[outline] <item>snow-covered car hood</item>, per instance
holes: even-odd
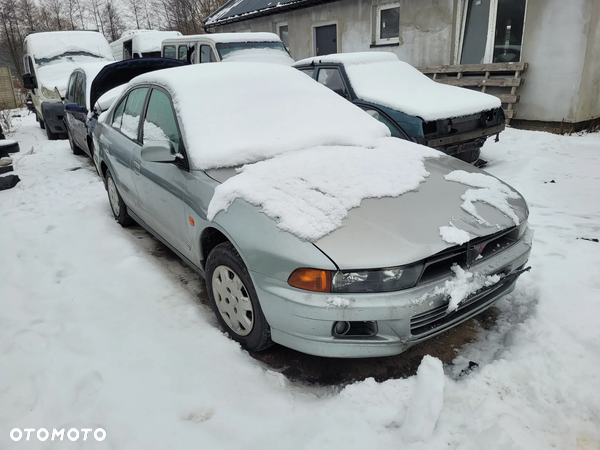
[[[441,84],[432,80],[409,64],[399,60],[393,53],[376,52],[354,53],[330,55],[305,59],[297,62],[294,67],[304,66],[314,63],[339,63],[343,64],[352,88],[359,99],[381,105],[428,121],[465,116],[501,107],[500,99],[490,95],[463,88]]]
[[[445,249],[478,237],[490,235],[519,224],[527,219],[527,206],[520,194],[503,182],[479,169],[430,149],[388,137],[384,145],[371,149],[344,148],[328,149],[323,147],[275,157],[271,160],[245,166],[240,169],[219,169],[207,171],[208,175],[222,183],[216,190],[208,210],[210,220],[220,211],[225,211],[237,197],[256,206],[275,221],[280,229],[312,242],[342,269],[380,268],[408,264],[433,255]],[[334,163],[311,170],[301,160],[313,160],[315,154],[326,154]],[[372,152],[373,158],[365,157],[366,152]],[[348,155],[346,164],[341,155]]]
[[[444,229],[455,228],[468,233],[470,239],[489,235],[516,225],[515,220],[483,200],[473,202],[477,214],[487,223],[483,223],[463,208],[465,202],[463,198],[480,190],[480,197],[492,202],[498,194],[486,188],[479,188],[445,179],[450,173],[461,174],[483,174],[493,180],[497,179],[470,165],[443,155],[440,159],[427,159],[424,166],[430,174],[417,191],[408,192],[397,197],[373,198],[362,200],[360,207],[351,209],[341,227],[318,240],[315,245],[331,258],[342,269],[377,268],[394,266],[416,262],[458,244],[449,237],[452,233],[442,235]],[[516,194],[514,199],[507,199],[519,223],[526,220],[528,212],[526,203],[521,195],[503,183],[498,182]]]

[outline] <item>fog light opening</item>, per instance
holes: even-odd
[[[378,331],[377,322],[373,321],[339,321],[333,323],[332,335],[339,338],[346,337],[346,338],[353,337],[371,337],[377,335]]]
[[[347,334],[350,329],[350,323],[346,321],[339,321],[334,323],[333,331],[334,336],[343,336]]]

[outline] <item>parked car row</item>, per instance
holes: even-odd
[[[450,151],[453,133],[478,151],[478,140],[500,130],[498,103],[484,95],[460,97],[452,90],[436,91],[437,103],[430,99],[420,107],[392,93],[396,74],[417,90],[411,98],[427,97],[432,86],[390,55],[338,55],[290,64],[268,64],[247,61],[286,50],[272,44],[239,49],[240,43],[269,41],[228,36],[222,41],[183,36],[164,43],[163,49],[186,58],[141,59],[81,66],[72,73],[65,98],[72,149],[90,154],[106,188],[111,212],[121,226],[138,223],[169,247],[206,280],[209,301],[222,328],[247,350],[258,351],[277,343],[309,354],[332,357],[371,357],[397,354],[479,313],[510,292],[526,267],[532,243],[526,202],[516,190],[478,168],[422,144]],[[377,77],[379,89],[369,89],[366,75]],[[228,64],[208,64],[212,58]]]

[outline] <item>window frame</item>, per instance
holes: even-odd
[[[146,111],[150,93],[153,87],[150,85],[143,84],[134,86],[125,93],[121,98],[119,102],[113,110],[110,117],[110,123],[107,124],[111,129],[117,132],[127,139],[139,145],[142,145],[141,136],[142,129],[141,124]],[[113,125],[115,117],[114,116],[121,104],[125,102],[123,113],[123,116],[127,107],[127,102],[131,93],[138,89],[147,89],[146,95],[140,114],[140,118],[137,129],[137,136],[135,139],[127,135],[121,131],[121,127],[115,128]],[[122,124],[122,118],[121,120],[121,126]]]
[[[387,3],[378,5],[376,11],[376,15],[375,44],[391,44],[400,42],[400,22],[399,20],[398,32],[398,36],[391,38],[380,38],[381,20],[381,12],[385,10],[398,8],[400,11],[400,3],[396,2],[391,3]]]
[[[458,0],[456,19],[457,28],[460,32],[457,33],[457,40],[455,41],[454,64],[461,64],[467,15],[468,12],[469,0]],[[497,23],[499,0],[490,0],[490,9],[488,21],[488,31],[486,37],[486,44],[484,56],[482,64],[493,64],[495,32]],[[523,20],[523,34],[521,44],[521,49],[519,63],[522,59],[525,33],[527,21],[528,0],[525,0],[525,10]]]
[[[287,27],[288,42],[288,46],[287,47],[284,42],[284,45],[289,54],[290,49],[289,46],[289,26],[287,21],[285,22],[283,22],[277,23],[276,28],[278,37],[283,41],[282,37],[281,39],[281,34],[280,29],[283,27]]]
[[[151,97],[153,91],[155,90],[165,94],[168,99],[175,122],[175,123],[180,140],[177,152],[183,156],[183,159],[176,158],[178,159],[173,163],[186,170],[189,170],[189,161],[180,122],[173,104],[173,99],[169,92],[160,86],[153,85],[149,86],[145,86],[149,88],[144,104],[143,111],[140,118],[140,124],[138,130],[139,143],[143,146],[143,123],[145,122]]]

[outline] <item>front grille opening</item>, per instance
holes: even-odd
[[[338,338],[370,337],[377,335],[378,329],[377,322],[373,321],[339,321],[334,323],[332,329],[332,336]]]
[[[458,250],[448,254],[444,253],[437,257],[429,258],[425,263],[426,266],[418,283],[424,283],[448,276],[452,273],[451,268],[454,265],[465,266],[467,261],[467,253],[465,248]]]

